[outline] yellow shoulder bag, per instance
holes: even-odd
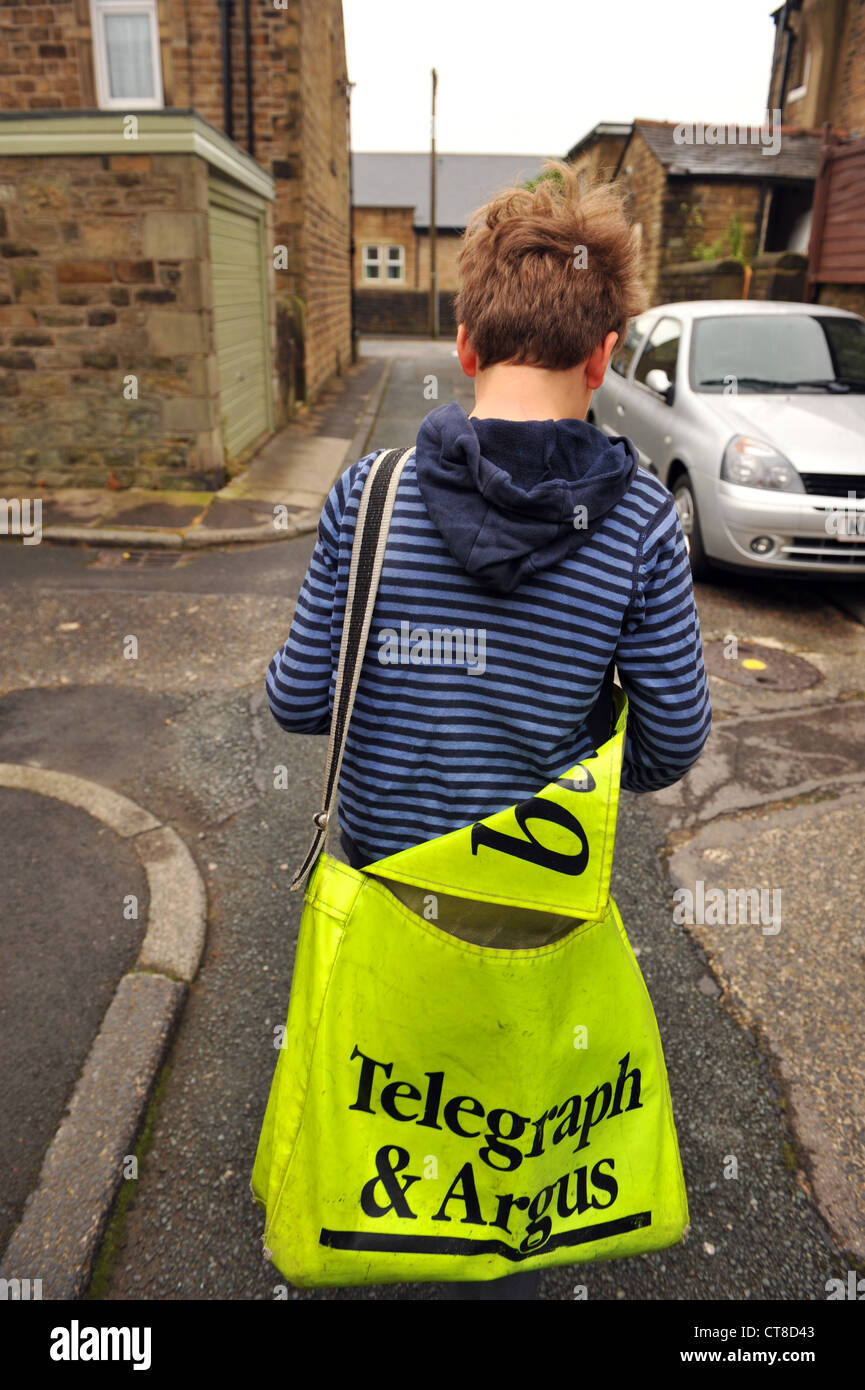
[[[613,731],[593,755],[527,800],[468,826],[355,870],[324,853],[345,740],[371,619],[400,470],[409,452],[391,451],[374,462],[362,496],[353,550],[322,810],[315,817],[316,837],[292,887],[307,883],[285,1033],[268,1100],[251,1179],[252,1195],[265,1212],[264,1251],[287,1279],[299,1287],[495,1279],[519,1271],[634,1255],[675,1245],[687,1230],[688,1206],[660,1037],[649,995],[609,888],[627,707],[623,691],[613,686]]]

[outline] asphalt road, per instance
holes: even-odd
[[[6,1243],[37,1180],[44,1152],[54,1135],[94,1037],[123,974],[133,966],[139,951],[148,909],[147,879],[132,847],[80,809],[26,791],[0,788],[0,819],[3,847],[3,910],[0,916],[0,1053],[4,1061],[0,1076],[0,1249]],[[9,727],[15,720],[14,702],[0,701],[0,743],[7,747]],[[137,901],[124,917],[124,898],[132,894]]]
[[[268,660],[287,635],[295,596],[313,543],[309,538],[267,546],[134,561],[74,548],[0,546],[0,760],[42,759],[44,765],[100,780],[176,826],[190,846],[208,887],[209,913],[206,953],[169,1056],[140,1179],[99,1288],[108,1299],[272,1299],[282,1279],[261,1254],[262,1217],[249,1193],[249,1174],[275,1061],[274,1030],[284,1022],[301,903],[286,885],[308,842],[310,813],[317,804],[325,740],[283,735],[264,704],[263,679]],[[701,767],[668,795],[623,797],[613,877],[614,891],[654,1002],[665,1050],[693,1225],[681,1248],[609,1265],[575,1265],[541,1276],[541,1297],[563,1302],[583,1283],[590,1299],[824,1300],[826,1279],[845,1276],[851,1261],[832,1222],[834,1207],[816,1201],[814,1155],[824,1153],[830,1176],[843,1185],[832,1134],[800,1123],[809,1098],[826,1093],[825,1058],[808,1040],[793,1080],[786,1050],[797,1045],[778,1025],[777,1011],[801,989],[795,957],[785,962],[783,999],[750,993],[760,942],[731,951],[729,939],[672,922],[672,855],[689,848],[720,874],[717,851],[741,825],[766,856],[771,848],[790,896],[804,883],[796,914],[805,926],[812,896],[795,839],[784,841],[785,814],[830,801],[836,817],[817,870],[831,885],[861,822],[863,722],[848,718],[836,740],[830,719],[860,708],[865,685],[865,631],[814,590],[754,579],[700,586],[698,595],[704,639],[769,640],[802,654],[820,668],[820,684],[797,694],[711,682],[717,724]],[[372,439],[373,447],[407,444],[432,406],[427,377],[437,377],[438,400],[471,400],[448,346],[412,345],[397,359]],[[824,1030],[861,983],[861,961],[845,956],[844,932],[824,930],[821,958],[832,986],[811,991],[815,1031]],[[853,1042],[848,1059],[847,1208],[863,1203],[862,1089]],[[288,1292],[296,1300],[436,1299],[437,1285]],[[795,760],[797,724],[816,729],[814,761],[827,754],[809,780]],[[837,926],[848,924],[863,877],[857,860],[833,909]],[[276,790],[273,770],[281,763],[290,769],[290,790]],[[138,660],[122,655],[127,635],[138,636]]]

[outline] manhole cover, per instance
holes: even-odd
[[[822,673],[808,661],[778,649],[731,638],[707,643],[704,649],[705,666],[709,673],[728,681],[742,685],[767,689],[790,691],[806,689],[822,680]]]

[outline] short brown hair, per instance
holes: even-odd
[[[561,161],[547,160],[543,170],[556,170],[559,177],[543,177],[532,190],[521,186],[505,189],[471,216],[458,258],[460,288],[454,304],[458,323],[462,322],[481,369],[503,362],[564,370],[584,362],[613,330],[622,344],[629,319],[649,306],[641,270],[639,238],[625,211],[625,193],[619,184],[597,181],[581,191],[577,171]],[[585,248],[585,268],[576,268],[579,248]]]

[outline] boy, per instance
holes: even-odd
[[[588,754],[593,746],[585,725],[611,658],[630,703],[621,786],[640,793],[679,781],[697,760],[709,734],[711,714],[686,547],[671,494],[642,468],[629,438],[607,437],[584,419],[629,319],[646,308],[636,237],[625,216],[618,187],[599,183],[582,195],[571,167],[550,161],[558,177],[501,193],[472,217],[460,251],[457,349],[462,369],[475,380],[475,406],[469,417],[456,402],[437,407],[424,419],[400,481],[381,580],[340,777],[340,825],[347,858],[357,868],[526,800]],[[289,732],[325,733],[329,727],[354,528],[361,491],[374,452],[346,471],[329,494],[288,639],[269,665],[266,690],[274,717]],[[533,1275],[479,1285],[485,1297],[524,1296]],[[434,651],[435,633],[451,631],[448,651]]]

